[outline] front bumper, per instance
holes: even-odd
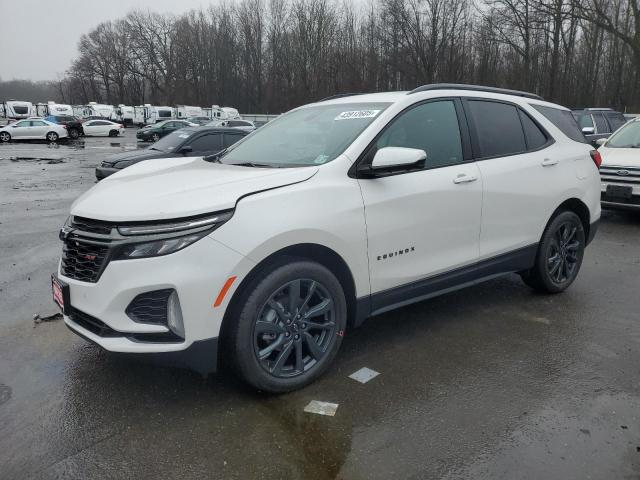
[[[96,283],[81,281],[64,276],[58,268],[58,277],[69,286],[69,310],[78,311],[99,321],[107,327],[108,334],[86,328],[86,324],[74,320],[73,314],[65,315],[64,320],[66,325],[77,334],[109,351],[131,354],[160,354],[168,358],[183,356],[179,352],[199,352],[203,344],[209,344],[218,337],[226,308],[241,280],[255,264],[238,253],[209,237],[205,237],[186,248],[170,255],[132,260],[110,261]],[[126,312],[127,308],[138,295],[161,289],[174,289],[178,296],[184,327],[184,339],[155,340],[170,331],[165,324],[135,322]],[[221,305],[213,307],[214,302],[225,283],[231,275],[237,277]]]

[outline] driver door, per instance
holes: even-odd
[[[378,149],[391,146],[421,149],[426,152],[426,162],[420,170],[415,168],[372,178],[359,178],[359,182],[364,202],[368,239],[371,290],[372,294],[403,286],[408,289],[394,289],[393,296],[401,290],[410,294],[421,280],[476,262],[479,257],[479,241],[482,199],[482,180],[477,164],[471,160],[470,144],[460,102],[456,99],[439,99],[419,104],[402,113],[389,124],[364,156],[364,163],[370,162]],[[377,309],[374,300],[373,309]]]

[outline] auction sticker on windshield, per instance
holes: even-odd
[[[347,111],[343,112],[336,116],[334,120],[360,119],[365,118],[372,118],[376,116],[381,110],[359,110],[355,111]]]

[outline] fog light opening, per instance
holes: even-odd
[[[167,324],[172,332],[184,339],[185,335],[183,319],[179,299],[176,291],[174,290],[169,297],[167,301]]]

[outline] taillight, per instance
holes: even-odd
[[[595,164],[597,168],[600,168],[602,161],[602,157],[599,151],[595,150],[591,150],[590,153],[591,157]]]

